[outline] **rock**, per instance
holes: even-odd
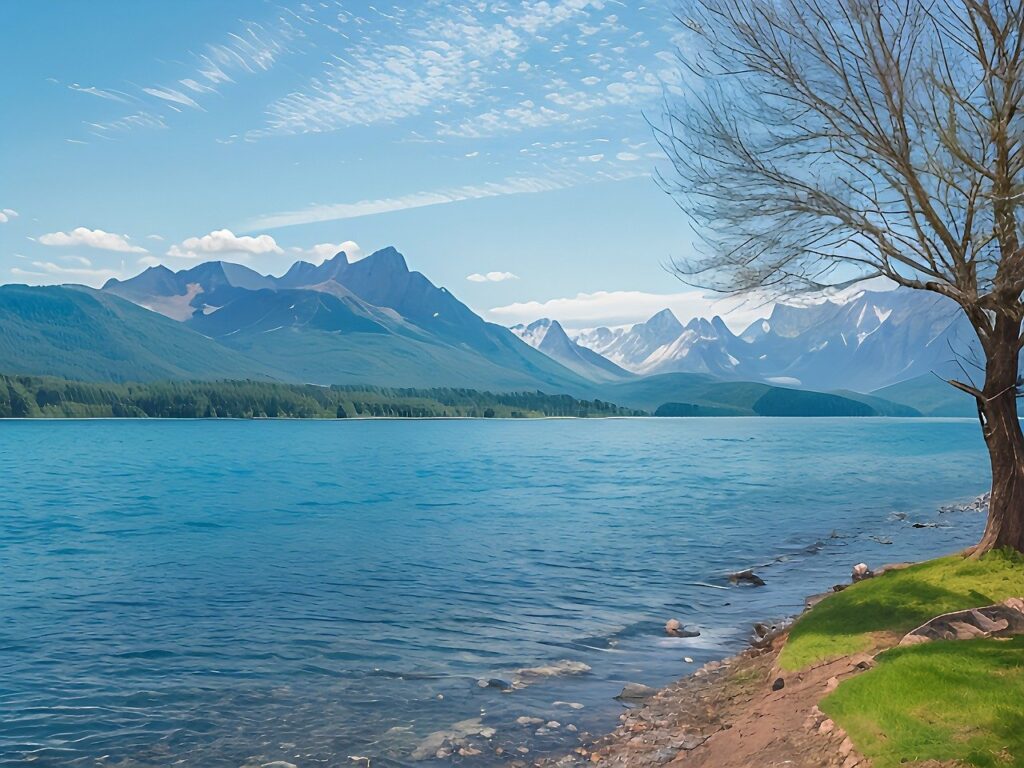
[[[765,581],[750,569],[745,570],[733,573],[728,576],[729,581],[734,584],[746,583],[755,586],[765,586]]]
[[[682,637],[687,638],[700,636],[700,631],[694,630],[686,629],[678,619],[672,619],[666,622],[665,629],[666,635],[673,637]]]
[[[818,732],[822,735],[827,735],[832,733],[835,729],[835,725],[834,720],[828,719],[823,720],[818,727]]]
[[[1024,634],[1024,612],[1016,606],[1024,607],[1024,600],[1013,599],[1004,603],[945,614],[935,617],[909,633],[901,640],[900,645],[911,645],[934,640],[961,640],[994,636],[1001,637]]]
[[[846,758],[843,763],[842,768],[857,768],[861,763],[860,758],[853,754],[849,754]]]
[[[852,570],[852,581],[856,583],[864,580],[873,577],[873,573],[867,564],[862,562],[855,565]]]
[[[561,728],[561,724],[557,721],[552,720],[546,723],[546,728],[554,730]]]
[[[479,688],[492,688],[505,691],[509,690],[513,687],[510,682],[496,678],[492,678],[488,679],[481,679],[476,682]]]
[[[656,764],[660,765],[671,761],[677,756],[677,751],[670,748],[661,748],[654,752],[649,758]]]
[[[283,761],[271,761],[273,762],[265,763],[261,764],[260,768],[298,768],[295,764],[289,762]]]
[[[539,725],[544,722],[542,718],[533,717],[525,716],[521,716],[516,719],[516,723],[520,725],[525,726]]]
[[[652,687],[636,683],[628,683],[622,690],[619,695],[614,698],[629,701],[638,701],[650,698],[659,692]]]
[[[690,664],[694,662],[693,658],[689,657],[684,657],[683,659],[684,663]]]
[[[853,752],[854,746],[851,740],[848,737],[844,739],[839,748],[839,752],[841,756],[845,758]]]
[[[772,687],[772,691],[778,691],[782,690],[785,686],[785,682],[783,678],[779,677],[773,682]]]

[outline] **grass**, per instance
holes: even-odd
[[[890,650],[878,656],[878,667],[846,681],[820,704],[821,709],[845,729],[858,751],[872,761],[873,768],[889,768],[928,760],[987,768],[1024,766],[1024,636],[1005,640],[990,639],[954,642],[936,642]]]
[[[1007,552],[993,552],[976,561],[956,556],[930,561],[859,583],[826,599],[796,622],[779,660],[780,666],[787,670],[798,670],[815,663],[868,650],[874,645],[876,633],[904,633],[943,613],[996,603],[1011,597],[1024,596],[1024,555]]]

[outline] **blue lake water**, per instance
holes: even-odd
[[[476,732],[482,755],[458,759],[468,765],[527,759],[573,747],[582,732],[611,729],[622,708],[613,698],[627,681],[660,685],[745,644],[753,620],[798,612],[804,596],[846,579],[854,562],[877,564],[950,552],[978,538],[984,521],[977,513],[939,513],[940,505],[971,500],[985,489],[989,471],[976,422],[927,420],[641,419],[598,421],[188,422],[162,421],[0,422],[0,766],[238,766],[279,760],[311,766],[406,764],[433,753],[429,735],[453,726]],[[768,583],[764,588],[731,587],[724,574],[753,565]],[[666,639],[661,628],[673,616],[703,632],[699,639]],[[515,722],[522,715],[560,723],[542,735]],[[494,678],[522,685],[509,693],[477,682]],[[914,529],[913,522],[939,523],[939,528]]]

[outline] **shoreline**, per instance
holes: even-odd
[[[828,592],[805,596],[803,610],[773,625],[753,621],[753,635],[745,649],[706,663],[690,673],[654,690],[641,700],[632,701],[613,730],[585,742],[567,754],[541,757],[531,763],[534,768],[577,768],[597,764],[619,768],[655,768],[666,764],[718,768],[749,768],[754,765],[778,765],[838,768],[856,768],[868,765],[843,732],[822,714],[816,703],[844,679],[873,666],[870,654],[856,653],[797,672],[783,672],[777,661],[794,624],[823,600],[857,582],[850,581]],[[875,576],[916,564],[898,563],[881,567]],[[758,639],[758,627],[765,627],[768,631]]]
[[[612,730],[585,741],[568,753],[540,757],[529,764],[539,768],[579,768],[595,764],[627,768],[655,768],[666,764],[718,768],[748,768],[754,765],[825,766],[829,768],[862,768],[870,764],[856,752],[846,733],[823,714],[816,704],[844,680],[874,666],[873,655],[895,644],[880,639],[870,651],[854,653],[813,665],[805,670],[784,672],[777,662],[794,624],[823,601],[858,582],[851,576],[851,581],[835,585],[830,591],[805,596],[803,610],[779,620],[754,620],[747,647],[709,662],[638,699],[625,702],[631,706],[619,716],[619,724]],[[939,507],[938,513],[987,511],[987,491],[970,502]],[[872,574],[871,578],[918,564],[917,562],[885,564]],[[962,555],[961,549],[946,556]]]

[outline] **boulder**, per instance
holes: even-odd
[[[630,701],[641,701],[653,697],[658,691],[652,687],[636,683],[628,683],[615,698],[619,700]]]
[[[852,570],[852,581],[856,583],[872,577],[874,576],[874,574],[866,563],[861,562],[855,565]]]
[[[748,569],[740,571],[728,575],[729,581],[734,584],[740,584],[744,583],[756,586],[765,586],[765,581],[760,577],[754,573],[752,569]]]
[[[674,637],[690,638],[700,636],[700,631],[685,628],[678,619],[670,619],[665,626],[665,632],[667,636]]]

